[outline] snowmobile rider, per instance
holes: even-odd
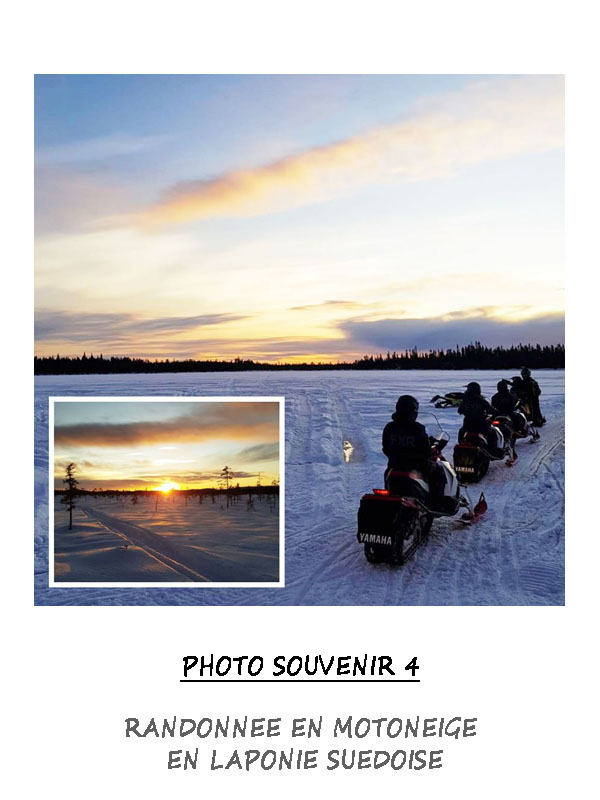
[[[382,436],[382,449],[388,460],[388,465],[385,472],[385,483],[386,487],[389,473],[393,470],[407,471],[414,470],[421,472],[428,482],[432,498],[441,496],[443,492],[444,475],[430,458],[431,454],[432,441],[428,435],[424,426],[416,421],[418,415],[419,405],[417,400],[409,395],[404,395],[398,398],[395,411],[392,415],[392,420],[386,424]]]
[[[476,382],[471,382],[467,385],[464,398],[458,409],[458,413],[464,416],[464,422],[459,432],[458,439],[461,443],[466,433],[480,433],[485,435],[491,452],[501,455],[497,446],[497,436],[491,424],[491,419],[496,415],[496,411],[482,395],[480,384]]]
[[[497,393],[492,396],[491,404],[498,413],[510,417],[514,422],[513,413],[517,410],[518,402],[517,394],[510,391],[508,381],[504,379],[497,383]]]
[[[514,395],[518,398],[516,399],[521,399],[524,395],[524,387],[523,380],[520,375],[517,375],[506,381],[511,386],[511,390]]]
[[[530,409],[525,407],[527,400],[527,394],[523,380],[520,375],[512,377],[508,382],[511,386],[511,393],[521,405],[526,416],[530,417]]]
[[[519,401],[515,393],[510,391],[508,381],[503,379],[497,383],[497,393],[492,396],[491,403],[496,412],[500,415],[507,417],[510,421],[510,444],[515,460],[516,458],[516,447],[517,431],[521,431],[524,420],[518,411]]]
[[[532,377],[530,368],[524,367],[521,369],[522,387],[525,402],[528,403],[531,410],[532,420],[533,424],[538,427],[544,425],[546,421],[541,412],[539,398],[541,394],[541,390],[537,381]]]

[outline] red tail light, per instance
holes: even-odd
[[[492,423],[492,425],[499,427],[500,427],[500,422],[498,420],[494,420]]]
[[[388,496],[390,494],[389,490],[385,489],[373,489],[373,494],[378,495]]]

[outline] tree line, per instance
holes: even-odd
[[[508,347],[487,347],[476,341],[467,345],[453,348],[420,351],[416,348],[376,355],[367,355],[353,361],[340,362],[266,363],[238,357],[232,360],[158,359],[153,360],[126,356],[113,356],[109,357],[89,355],[75,356],[34,356],[34,374],[38,375],[199,372],[225,372],[298,370],[302,371],[325,370],[439,369],[444,370],[475,369],[495,369],[502,370],[517,369],[527,365],[530,369],[565,368],[565,346],[561,344],[550,345],[530,344],[521,344]]]
[[[167,493],[157,489],[105,489],[101,488],[89,489],[76,488],[79,482],[75,480],[68,488],[54,488],[55,497],[61,497],[61,502],[67,503],[67,511],[70,504],[78,497],[99,497],[116,499],[121,498],[156,496],[162,497],[168,494],[180,497],[219,497],[241,495],[279,495],[279,483],[275,481],[268,485],[241,486],[237,485],[226,488],[174,489]],[[68,482],[65,478],[63,482]]]
[[[154,505],[154,510],[158,511],[160,501],[161,508],[170,501],[174,503],[176,498],[181,498],[186,505],[195,501],[202,506],[205,502],[218,503],[222,509],[241,503],[243,496],[246,496],[245,504],[248,511],[255,511],[255,498],[260,502],[265,501],[273,514],[276,510],[279,497],[279,482],[274,480],[271,485],[243,486],[239,485],[216,489],[215,488],[175,490],[166,493],[159,490],[139,490],[97,489],[89,490],[78,488],[78,482],[74,477],[75,464],[70,464],[67,470],[67,478],[62,481],[68,485],[65,489],[55,488],[54,494],[66,508],[69,514],[69,531],[73,528],[73,511],[77,508],[81,499],[93,500],[97,501],[101,498],[114,501],[118,504],[129,500],[135,507],[140,503]]]

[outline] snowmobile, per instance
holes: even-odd
[[[528,423],[535,429],[547,423],[539,408],[539,399],[528,397],[527,389],[523,390],[523,382],[520,376],[514,376],[508,383],[512,385],[514,391],[519,398],[519,409],[524,415]],[[540,438],[538,433],[537,438]]]
[[[448,441],[448,435],[444,433],[438,438],[429,437],[432,446],[431,459],[439,466],[435,481],[445,481],[442,490],[431,494],[429,483],[424,474],[416,470],[391,470],[386,476],[386,488],[373,490],[362,496],[358,512],[357,540],[364,546],[365,555],[370,564],[383,562],[394,565],[403,565],[414,553],[419,546],[426,542],[435,518],[456,516],[461,509],[467,509],[460,519],[463,524],[472,524],[488,509],[483,492],[474,508],[467,494],[462,492],[456,473],[448,461],[441,454]]]
[[[535,440],[539,439],[539,434],[536,429],[546,424],[546,420],[545,417],[541,416],[536,420],[529,402],[521,400],[519,406],[521,412],[525,418],[529,427],[537,434]]]
[[[430,402],[435,404],[435,408],[441,409],[442,408],[458,407],[464,397],[464,393],[460,392],[447,392],[444,396],[436,395],[432,398]]]
[[[511,416],[503,414],[498,414],[492,422],[492,425],[497,426],[503,435],[508,457],[505,463],[508,466],[513,466],[518,457],[514,444],[515,440],[531,437],[530,442],[535,442],[540,438],[540,434],[527,419],[524,413],[517,408]]]
[[[503,460],[506,456],[511,454],[510,445],[505,442],[505,438],[501,429],[500,423],[496,424],[490,419],[491,424],[489,436],[494,437],[495,441],[489,442],[487,434],[471,431],[465,431],[461,439],[455,446],[453,455],[454,469],[462,481],[473,483],[480,481],[487,472],[491,461]]]
[[[538,427],[532,420],[531,414],[528,416],[529,407],[524,407],[522,402],[519,402],[517,406],[516,412],[519,418],[522,418],[522,423],[520,429],[516,433],[518,438],[526,438],[531,435],[531,443],[537,442],[540,438],[540,434],[536,427]],[[547,421],[543,418],[543,425]]]

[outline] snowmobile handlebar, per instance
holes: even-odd
[[[448,439],[442,438],[437,438],[429,435],[429,441],[434,455],[441,453],[448,443]]]

